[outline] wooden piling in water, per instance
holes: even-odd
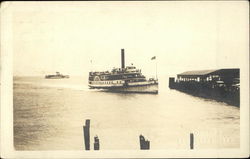
[[[94,150],[99,150],[100,149],[100,145],[98,136],[95,136],[94,139]]]
[[[193,149],[194,147],[194,137],[193,133],[190,133],[190,149]]]
[[[88,118],[85,122],[85,126],[83,126],[84,139],[85,149],[86,150],[90,150],[90,121]]]
[[[145,139],[143,135],[140,135],[139,137],[140,145],[140,149],[143,150],[149,150],[150,148],[150,141],[146,140]]]

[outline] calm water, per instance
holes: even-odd
[[[139,150],[139,135],[143,134],[145,138],[150,140],[150,149],[189,149],[189,134],[194,132],[194,149],[226,148],[239,148],[240,142],[240,113],[239,108],[222,103],[191,96],[187,94],[173,90],[169,90],[167,84],[168,84],[167,77],[160,79],[160,87],[158,95],[144,94],[123,94],[100,92],[88,89],[86,78],[78,77],[73,77],[69,79],[45,79],[42,77],[14,77],[14,143],[16,150],[84,150],[82,126],[85,124],[85,119],[91,119],[91,125],[90,129],[91,137],[91,149],[93,149],[93,138],[97,134],[100,140],[100,148],[107,150]]]

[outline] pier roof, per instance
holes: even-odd
[[[178,74],[179,75],[199,75],[197,76],[202,75],[206,75],[212,73],[216,71],[218,71],[218,69],[213,69],[215,70],[202,70],[188,71]]]
[[[218,69],[206,70],[202,70],[188,71],[178,74],[177,73],[177,77],[185,77],[189,78],[190,76],[190,78],[195,77],[205,77],[211,75],[212,75],[229,76],[227,75],[232,76],[239,76],[239,70],[238,68],[234,68],[232,69]]]

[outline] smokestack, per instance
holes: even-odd
[[[125,60],[124,53],[124,49],[121,49],[121,68],[125,68]]]

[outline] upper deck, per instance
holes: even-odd
[[[135,66],[128,66],[125,68],[115,68],[110,71],[96,72],[89,72],[89,81],[102,80],[121,80],[134,78],[138,79],[145,80],[145,76],[141,74],[141,70],[136,68]],[[100,79],[95,79],[98,78]]]

